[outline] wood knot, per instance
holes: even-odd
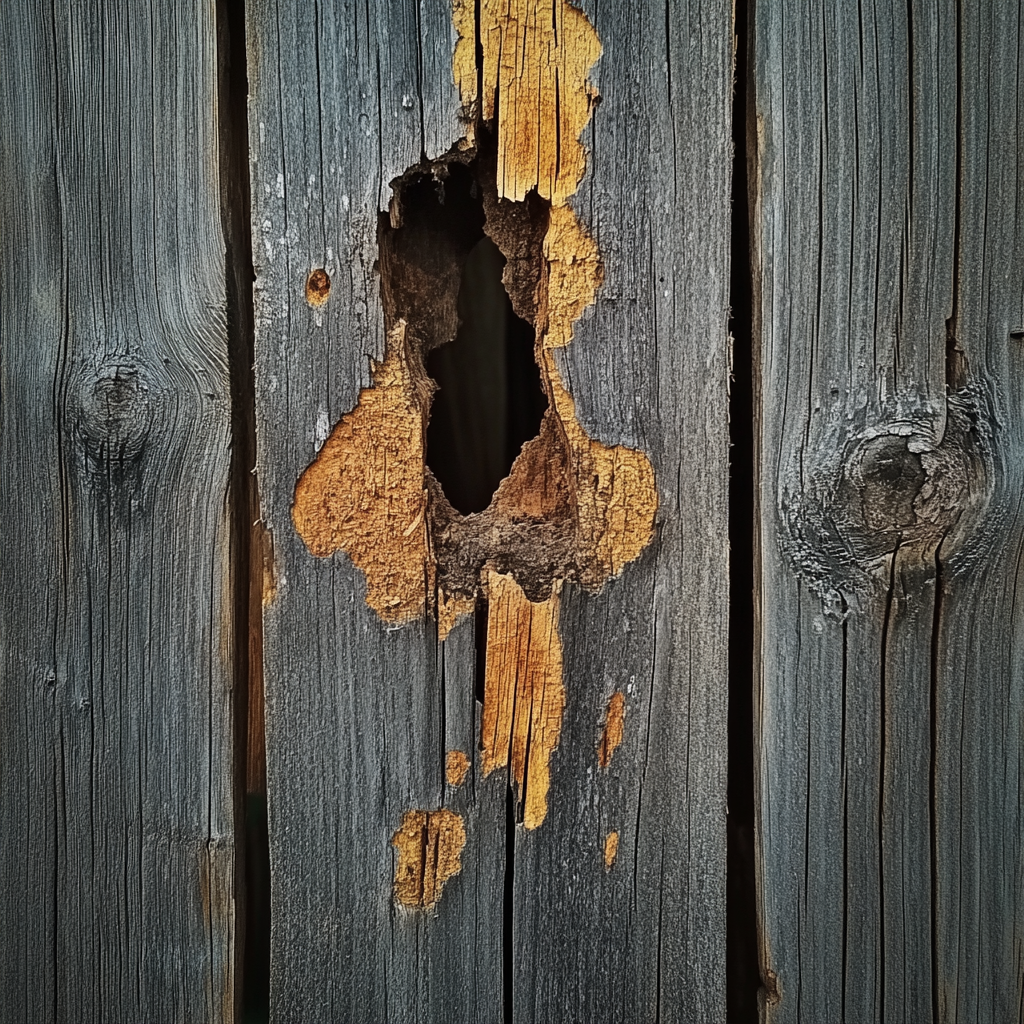
[[[926,559],[934,558],[941,545],[943,558],[965,546],[965,513],[976,513],[984,502],[991,476],[992,446],[976,396],[965,391],[949,398],[943,411],[919,402],[911,415],[896,416],[880,424],[865,425],[845,435],[838,427],[829,441],[818,441],[813,452],[798,452],[782,481],[779,507],[783,550],[797,574],[834,607],[856,606],[858,595],[869,593],[886,582],[888,558],[900,549],[915,549]]]
[[[76,392],[75,424],[88,456],[98,461],[123,464],[137,460],[144,450],[154,417],[154,394],[147,380],[136,363],[115,363],[101,366],[82,380]]]
[[[970,473],[963,444],[947,435],[937,443],[926,433],[918,433],[911,424],[897,424],[889,428],[892,432],[860,439],[853,444],[847,456],[835,501],[834,518],[849,541],[857,558],[862,561],[886,555],[902,545],[928,546],[938,544],[955,524],[967,502]]]

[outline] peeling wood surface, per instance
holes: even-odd
[[[234,1019],[234,888],[232,701],[236,640],[233,612],[225,244],[220,205],[216,28],[212,4],[42,5],[11,1],[0,10],[2,64],[0,321],[0,745],[0,1021],[218,1021]]]
[[[728,205],[731,8],[722,2],[639,11],[558,4],[379,4],[295,7],[262,0],[248,7],[261,509],[273,541],[274,599],[264,607],[268,769],[273,891],[272,1017],[277,1020],[711,1020],[724,1018],[725,706]],[[549,412],[497,501],[480,519],[436,515],[444,498],[422,467],[422,444],[413,436],[392,448],[383,413],[356,445],[353,423],[389,394],[382,368],[395,367],[397,322],[406,320],[412,364],[455,331],[451,264],[439,259],[423,293],[429,318],[407,307],[417,273],[405,236],[417,174],[448,175],[453,197],[460,163],[477,158],[488,230],[506,257],[505,283],[517,313],[534,323]],[[404,848],[428,850],[429,841],[392,844],[409,813],[458,815],[466,833],[458,864],[431,910],[406,907],[394,890]],[[370,512],[411,556],[363,573],[351,524]],[[555,647],[497,629],[504,578],[519,592],[514,628],[544,620],[561,653],[558,680],[532,655]],[[493,718],[509,726],[487,757],[488,683],[524,707]],[[351,479],[405,472],[397,506]],[[541,74],[531,87],[508,58],[521,27],[535,24],[521,56]],[[614,692],[623,700],[602,770],[597,747]],[[400,401],[430,401],[412,373]],[[449,751],[464,751],[470,764],[456,785]],[[537,562],[537,552],[558,551],[563,575]],[[361,503],[363,494],[384,503],[384,519]],[[423,429],[420,410],[395,429]],[[479,85],[484,84],[484,122],[475,119]],[[471,242],[450,239],[454,260]],[[479,23],[484,64],[475,66]]]
[[[758,171],[754,199],[761,339],[760,418],[759,826],[764,971],[773,983],[766,1007],[768,1021],[1021,1020],[1024,1012],[1024,827],[1021,794],[1024,712],[1024,634],[1018,607],[1024,473],[1024,353],[1017,335],[1024,318],[1024,246],[1022,169],[1021,12],[1018,3],[848,6],[779,2],[757,4],[755,120]]]

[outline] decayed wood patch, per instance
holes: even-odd
[[[323,557],[344,549],[367,579],[367,603],[386,621],[405,621],[423,612],[426,598],[424,582],[433,573],[427,538],[422,417],[430,387],[423,375],[412,372],[404,322],[400,321],[389,334],[384,361],[374,367],[374,387],[362,390],[357,407],[341,419],[323,445],[317,458],[298,480],[292,513],[296,529],[312,553]]]
[[[562,205],[576,190],[585,170],[585,151],[577,141],[589,119],[595,94],[586,77],[602,52],[598,36],[582,11],[563,0],[479,0],[454,0],[454,15],[458,38],[454,60],[455,75],[464,105],[477,103],[478,76],[482,89],[483,106],[479,113],[485,123],[497,119],[499,195],[519,203],[532,188],[556,205]],[[477,42],[483,54],[482,68],[477,67]],[[475,34],[479,12],[479,41]]]
[[[604,849],[604,863],[606,871],[611,869],[616,859],[619,842],[619,835],[617,831],[608,832],[605,842]]]
[[[557,586],[547,600],[537,603],[529,601],[512,576],[490,573],[489,590],[484,703],[482,722],[482,766],[484,774],[511,764],[512,776],[518,786],[525,828],[537,828],[546,817],[551,755],[558,743],[566,695],[562,681],[562,653],[558,627],[559,596]]]
[[[455,76],[474,125],[441,162],[409,172],[416,181],[431,172],[442,183],[453,167],[478,161],[477,141],[483,124],[497,136],[497,155],[479,160],[488,180],[484,182],[485,230],[507,254],[506,283],[518,312],[533,319],[537,332],[536,355],[550,409],[537,441],[527,444],[485,514],[461,518],[449,505],[424,464],[424,432],[433,387],[422,368],[424,349],[451,340],[457,324],[453,307],[461,266],[472,240],[424,229],[402,242],[404,179],[399,181],[382,238],[381,278],[389,341],[384,361],[374,368],[374,387],[362,390],[357,407],[343,418],[297,486],[294,509],[295,524],[312,552],[322,556],[344,549],[367,576],[368,603],[387,621],[405,621],[429,608],[437,617],[442,638],[460,614],[470,611],[489,563],[512,573],[534,598],[566,578],[596,590],[640,554],[652,535],[657,499],[652,466],[644,454],[624,446],[607,446],[587,435],[576,418],[575,405],[556,367],[552,351],[571,342],[574,323],[593,301],[603,278],[598,246],[566,203],[582,179],[587,153],[578,138],[590,115],[595,94],[585,77],[600,54],[600,43],[582,13],[563,0],[540,5],[523,1],[510,4],[484,3],[479,11],[484,107],[478,102],[474,5],[455,4],[455,19],[460,35],[454,58]]]
[[[292,518],[311,552],[322,557],[344,549],[367,578],[367,603],[387,622],[403,622],[427,612],[434,614],[441,640],[481,594],[489,593],[483,771],[510,764],[520,793],[525,827],[536,828],[546,816],[550,756],[558,742],[563,704],[557,594],[566,580],[596,590],[642,552],[652,536],[658,496],[648,456],[625,446],[608,446],[586,434],[554,359],[555,350],[571,343],[575,323],[594,299],[604,277],[599,246],[567,204],[585,174],[586,150],[579,140],[597,96],[586,78],[602,48],[584,14],[565,0],[483,0],[478,4],[454,0],[457,36],[453,67],[465,111],[466,133],[442,159],[412,168],[393,184],[395,195],[379,229],[381,287],[388,350],[354,409],[343,417],[297,485]],[[503,280],[517,314],[535,324],[535,354],[548,404],[538,437],[526,444],[484,513],[464,517],[453,509],[424,461],[424,440],[433,386],[423,369],[426,352],[453,339],[458,325],[456,299],[465,256],[483,231],[507,257]],[[609,760],[621,737],[621,717],[611,725],[602,759]]]
[[[392,838],[392,844],[399,852],[394,884],[395,897],[402,905],[413,908],[429,909],[439,901],[446,881],[461,871],[461,853],[466,843],[466,833],[462,818],[451,810],[441,809],[436,811],[410,810],[403,815],[402,824]]]
[[[331,285],[329,276],[325,270],[321,268],[312,271],[307,279],[305,291],[306,299],[311,306],[318,307],[324,305],[329,297]]]
[[[456,787],[463,785],[471,766],[470,760],[465,751],[454,749],[448,751],[446,759],[446,779],[449,785]]]
[[[597,749],[598,762],[601,768],[606,768],[610,765],[613,755],[622,741],[624,729],[625,705],[625,697],[621,691],[615,691],[609,699],[606,712],[604,725]]]

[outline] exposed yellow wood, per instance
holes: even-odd
[[[479,0],[479,31],[483,54],[481,115],[488,123],[497,119],[498,159],[497,175],[498,195],[519,203],[532,188],[555,205],[562,205],[576,190],[585,172],[585,152],[575,143],[588,121],[596,93],[587,81],[588,73],[602,52],[598,36],[582,11],[563,0]],[[477,94],[478,77],[474,3],[454,0],[454,21],[459,36],[454,57],[454,74],[464,104],[469,108],[481,101]]]
[[[558,744],[566,696],[562,680],[562,651],[558,628],[559,598],[557,587],[545,602],[530,602],[512,576],[492,572],[489,576],[489,593],[484,702],[482,721],[482,766],[484,774],[510,764],[523,806],[523,824],[530,830],[541,825],[547,813],[551,755]]]
[[[457,595],[449,595],[442,590],[438,595],[437,604],[437,621],[438,639],[441,641],[445,640],[460,618],[473,612],[475,607],[475,600],[461,597]]]
[[[403,905],[412,908],[429,909],[439,901],[446,881],[461,871],[461,854],[466,842],[466,833],[462,817],[446,808],[435,811],[411,810],[404,813],[401,826],[394,834],[392,842],[399,854],[394,883],[395,898]]]
[[[613,755],[622,741],[624,732],[625,698],[622,691],[614,691],[608,701],[602,735],[597,747],[598,762],[601,768],[606,768],[610,765]]]
[[[446,759],[446,779],[449,785],[456,787],[463,785],[471,766],[470,759],[463,750],[454,749],[448,751]]]
[[[611,869],[616,859],[619,842],[619,835],[617,831],[612,831],[607,834],[604,849],[604,863],[606,871]]]

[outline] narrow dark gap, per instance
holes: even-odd
[[[735,5],[736,65],[732,123],[734,148],[731,227],[730,328],[733,339],[733,375],[730,404],[730,608],[728,737],[729,751],[727,849],[727,941],[726,958],[727,1020],[732,1024],[754,1024],[758,1019],[758,990],[760,985],[757,937],[757,905],[755,880],[753,714],[754,674],[754,565],[753,560],[755,496],[753,375],[754,371],[752,281],[748,196],[749,192],[747,130],[749,6],[740,0]]]
[[[480,228],[480,236],[469,251],[462,266],[457,302],[459,326],[454,340],[427,353],[426,371],[439,387],[433,399],[427,433],[426,460],[453,507],[464,515],[484,511],[524,444],[538,434],[546,403],[534,354],[534,327],[516,315],[501,279],[506,260],[495,243]],[[460,179],[452,173],[445,188],[445,207],[453,207],[451,192]],[[483,209],[479,186],[472,180],[473,201],[478,203],[482,226]]]
[[[476,603],[474,623],[475,633],[475,662],[474,671],[475,693],[476,701],[483,707],[485,695],[486,644],[487,636],[488,602],[484,597],[478,596]],[[478,737],[478,748],[483,749],[482,737]]]
[[[254,469],[256,455],[255,418],[253,290],[254,273],[251,248],[247,113],[247,80],[244,0],[218,0],[217,11],[221,218],[226,250],[226,289],[229,371],[232,399],[231,525],[234,584],[235,672],[235,709],[236,959],[236,1012],[243,1021],[259,1024],[269,1019],[270,906],[269,891],[269,853],[263,733],[262,666],[262,533],[258,533],[259,499]]]

